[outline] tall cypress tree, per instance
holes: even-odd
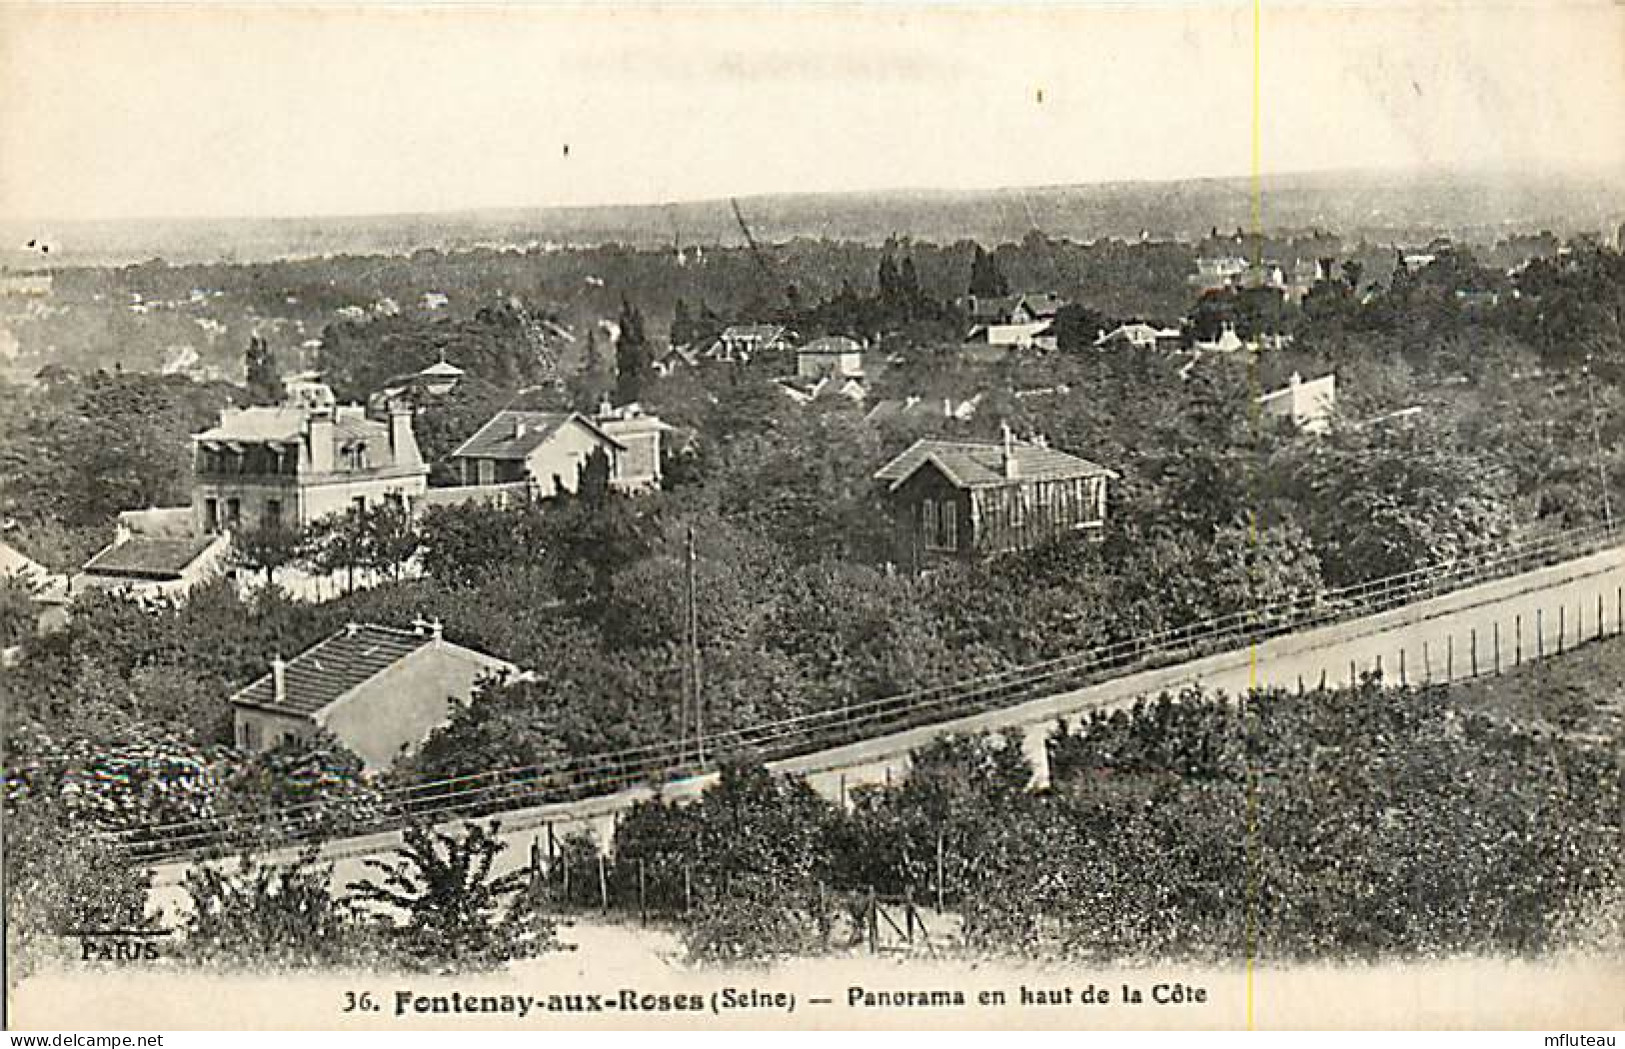
[[[652,354],[647,342],[641,312],[624,297],[619,319],[619,334],[616,344],[616,392],[618,403],[625,404],[640,400],[652,370]]]
[[[978,243],[973,257],[969,291],[972,295],[993,297],[1009,295],[1009,287],[993,256],[987,252]]]
[[[281,385],[274,357],[263,337],[256,335],[251,336],[245,356],[246,383],[249,402],[253,404],[273,404],[279,402],[281,395]]]
[[[920,312],[920,308],[923,302],[917,270],[913,259],[910,255],[903,260],[899,274],[899,281],[901,296],[904,301],[907,315],[913,320]]]
[[[686,302],[679,297],[675,302],[673,318],[669,331],[668,341],[674,347],[688,344],[694,338],[694,319]]]

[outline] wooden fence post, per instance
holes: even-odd
[[[945,846],[944,833],[939,831],[936,844],[936,900],[938,913],[944,912],[945,880]]]
[[[1521,618],[1521,613],[1515,616],[1515,665],[1521,665],[1522,657]]]
[[[640,923],[647,925],[647,906],[645,870],[645,864],[643,858],[638,859],[638,883],[639,903]]]
[[[1493,641],[1493,658],[1494,674],[1499,675],[1501,669],[1499,631],[1499,620],[1497,619],[1492,623]]]
[[[1402,645],[1399,651],[1399,681],[1402,688],[1407,686],[1406,663],[1406,653],[1405,649]]]
[[[1565,639],[1566,611],[1566,604],[1560,604],[1559,609],[1559,631],[1557,641],[1557,654],[1561,655],[1564,650]]]
[[[1597,598],[1597,637],[1600,641],[1604,636],[1604,604],[1601,592],[1599,592]]]
[[[1543,632],[1543,609],[1537,607],[1536,614],[1536,636],[1537,660],[1544,660]]]
[[[1470,676],[1475,679],[1478,675],[1476,635],[1476,627],[1472,627],[1470,631]]]
[[[603,853],[599,852],[597,857],[598,865],[598,876],[602,909],[606,914],[609,909],[609,896],[607,880],[606,861]]]
[[[1431,684],[1431,666],[1429,642],[1424,638],[1422,645],[1422,652],[1424,660],[1424,684]]]
[[[692,881],[691,877],[692,871],[691,866],[685,863],[683,870],[684,884],[684,903],[685,913],[692,911]]]

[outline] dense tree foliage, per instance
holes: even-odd
[[[1029,770],[1014,739],[943,738],[914,755],[910,773],[893,786],[859,790],[850,813],[813,797],[799,780],[733,769],[695,805],[643,805],[617,829],[615,856],[645,872],[681,869],[704,886],[686,916],[690,949],[700,956],[769,956],[783,949],[782,935],[801,953],[829,947],[830,898],[879,893],[942,902],[963,915],[968,945],[999,953],[1113,962],[1436,958],[1467,953],[1546,954],[1586,943],[1583,916],[1619,899],[1621,775],[1607,748],[1592,740],[1556,735],[1463,708],[1454,688],[1395,689],[1370,679],[1355,689],[1303,695],[1259,691],[1239,701],[1192,690],[1058,728],[1049,742],[1055,789],[1029,793]],[[711,886],[760,870],[784,889],[779,895],[712,892]]]
[[[43,836],[64,821],[113,830],[323,797],[323,827],[365,818],[376,792],[343,755],[321,745],[249,758],[232,751],[225,696],[350,621],[441,620],[448,637],[536,671],[534,678],[485,689],[396,773],[402,783],[691,738],[856,704],[1265,606],[1483,551],[1502,540],[1595,521],[1625,509],[1625,383],[1619,254],[1598,248],[1545,253],[1514,274],[1467,251],[1396,267],[1390,252],[1304,246],[1338,260],[1301,304],[1235,293],[1197,301],[1187,244],[1062,243],[1037,236],[987,252],[978,246],[796,244],[766,254],[801,261],[770,283],[737,257],[668,274],[668,261],[612,248],[503,262],[524,303],[576,296],[607,318],[620,297],[585,278],[619,272],[640,296],[620,327],[639,401],[671,423],[663,491],[631,499],[610,493],[604,462],[593,462],[580,495],[527,505],[358,513],[327,521],[311,542],[248,532],[237,547],[238,567],[270,577],[294,561],[385,580],[325,605],[295,605],[272,587],[245,598],[226,583],[199,588],[186,604],[81,596],[64,632],[24,640],[20,663],[0,670],[7,697],[8,810]],[[1126,915],[1169,905],[1155,885],[1109,888],[1169,849],[1189,877],[1233,875],[1234,849],[1215,829],[1234,815],[1236,738],[1278,724],[1247,703],[1222,713],[1134,714],[1133,733],[1195,732],[1177,767],[1112,768],[1122,798],[973,796],[925,775],[938,759],[966,784],[1021,778],[1009,751],[925,755],[908,801],[866,799],[841,834],[868,826],[869,882],[917,886],[939,843],[906,831],[904,813],[1010,804],[1081,863],[1089,841],[1108,840],[1100,886]],[[74,568],[109,538],[118,511],[186,501],[191,435],[242,389],[173,376],[57,372],[0,400],[0,511],[8,540],[55,568]],[[918,576],[903,572],[877,468],[919,436],[995,439],[1003,425],[1116,470],[1104,533]],[[421,446],[439,460],[500,406],[590,408],[611,385],[607,358],[586,382],[555,389],[546,360],[595,346],[547,329],[548,312],[501,300],[471,278],[448,306],[325,319],[318,359],[345,397],[360,397],[443,356],[469,371],[453,393],[416,405]],[[684,332],[699,342],[730,321],[770,318],[870,339],[871,396],[975,404],[969,420],[929,412],[881,423],[845,402],[798,405],[783,393],[784,360],[699,367],[656,378],[639,311],[660,316],[680,292]],[[976,267],[1009,276],[1008,287],[1082,290],[1062,318],[1064,352],[986,360],[963,353],[964,318],[952,307]],[[1132,935],[1198,951],[1176,928],[1099,928],[1067,908],[1061,874],[978,863],[979,899],[1036,898],[1039,910],[1012,916],[981,902],[971,924],[992,943],[1017,936],[1112,944]],[[1349,737],[1420,761],[1404,734],[1440,747],[1456,774],[1475,756],[1505,757],[1546,792],[1568,756],[1529,741],[1402,714],[1418,701],[1381,694],[1387,738]],[[1172,318],[1194,311],[1202,323],[1295,337],[1287,348],[1235,355],[1096,352],[1092,336],[1112,318]],[[1262,420],[1256,398],[1293,375],[1338,375],[1338,410],[1318,436]],[[704,952],[726,957],[751,935],[751,903],[782,871],[737,870]],[[1450,948],[1442,926],[1423,936],[1366,899],[1361,943],[1376,951]],[[1195,891],[1203,949],[1232,942],[1233,897]],[[1390,842],[1364,855],[1369,877],[1397,892],[1425,882]],[[853,873],[794,873],[796,920],[824,921],[817,885],[854,886]],[[1443,841],[1412,839],[1491,896],[1512,892]],[[799,790],[732,777],[741,810],[803,803]],[[355,304],[294,265],[290,293],[329,312]],[[1032,839],[957,839],[960,884],[970,884],[969,849],[1021,855]],[[1405,781],[1463,809],[1491,796],[1414,777]],[[702,707],[690,698],[689,578],[693,578]],[[1490,914],[1511,942],[1539,942],[1518,907]],[[1478,848],[1495,844],[1454,809],[1436,815]],[[1276,246],[1217,235],[1202,251],[1264,252]],[[26,606],[10,591],[5,638],[24,639]],[[1286,796],[1265,795],[1289,829],[1309,819]],[[462,273],[461,262],[430,253],[424,280]],[[1501,829],[1563,849],[1520,817]],[[1283,743],[1268,759],[1292,770],[1304,757]],[[1202,814],[1185,844],[1172,811]],[[1369,817],[1383,801],[1345,787]],[[386,272],[368,295],[401,296]],[[1116,820],[1139,836],[1102,837]]]

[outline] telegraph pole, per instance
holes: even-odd
[[[691,524],[687,531],[686,555],[687,571],[687,601],[689,674],[690,696],[694,718],[698,761],[703,766],[705,758],[704,741],[704,722],[701,695],[701,679],[696,590],[697,573],[694,530]]]
[[[1599,477],[1605,522],[1605,531],[1611,536],[1613,531],[1613,518],[1603,444],[1601,440],[1599,416],[1595,394],[1593,369],[1594,353],[1588,351],[1584,368]]]

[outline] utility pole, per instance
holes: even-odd
[[[696,735],[696,750],[699,763],[703,766],[705,758],[703,709],[701,699],[701,679],[696,590],[697,573],[694,530],[691,524],[687,531],[686,557],[687,569],[687,615],[688,623],[690,700],[692,705]]]
[[[1584,368],[1596,455],[1596,461],[1599,477],[1605,522],[1605,531],[1611,536],[1613,531],[1613,520],[1608,478],[1605,463],[1604,448],[1601,440],[1599,416],[1595,394],[1593,369],[1594,353],[1588,351]]]

